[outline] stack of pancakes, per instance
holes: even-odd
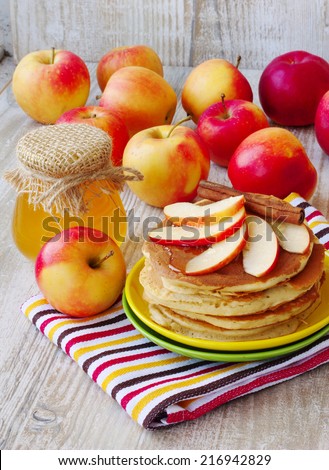
[[[279,258],[275,267],[270,273],[258,278],[244,272],[241,253],[231,262],[219,270],[212,273],[199,275],[184,275],[184,267],[190,259],[203,251],[206,247],[165,246],[149,241],[144,241],[143,250],[145,264],[140,275],[140,279],[153,321],[172,331],[186,336],[218,341],[240,341],[272,338],[292,333],[303,323],[307,323],[307,318],[321,302],[320,288],[324,278],[324,248],[312,234],[312,241],[307,252],[303,254],[292,254],[280,248]]]

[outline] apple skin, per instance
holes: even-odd
[[[115,113],[103,107],[97,106],[86,106],[84,107],[75,108],[64,113],[56,122],[56,124],[77,124],[77,123],[90,125],[99,128],[108,133],[112,140],[112,147],[111,160],[114,166],[118,166],[122,165],[122,160],[124,149],[129,139],[129,135],[128,130],[123,120]]]
[[[234,188],[243,191],[272,195],[283,199],[292,192],[296,192],[306,199],[310,198],[315,190],[317,182],[317,172],[307,155],[305,150],[301,143],[293,133],[285,129],[274,127],[269,127],[255,132],[242,141],[231,158],[228,168],[228,176]]]
[[[182,91],[182,105],[187,114],[191,115],[194,122],[197,123],[200,116],[207,108],[221,99],[221,95],[224,94],[227,100],[234,99],[241,99],[249,101],[253,101],[253,93],[250,84],[244,75],[240,72],[236,66],[223,59],[210,59],[200,64],[191,71],[184,84]]]
[[[259,97],[261,105],[268,117],[278,124],[285,126],[304,126],[313,124],[317,107],[321,98],[329,89],[329,63],[320,57],[301,50],[286,53],[277,57],[267,65],[260,78],[259,85]]]
[[[135,182],[131,181],[126,182],[130,188],[141,200],[155,207],[162,207],[177,202],[189,202],[195,198],[200,180],[207,179],[210,167],[210,159],[208,150],[201,139],[193,129],[183,126],[176,126],[168,139],[167,135],[174,126],[164,125],[145,129],[132,137],[125,148],[122,165],[134,168],[140,171],[144,177],[142,181]]]
[[[49,303],[56,309],[61,312],[74,317],[84,317],[96,315],[113,305],[120,295],[124,286],[126,275],[126,267],[124,258],[120,249],[116,243],[104,233],[88,227],[74,227],[61,232],[43,246],[37,257],[35,267],[35,275],[38,286]],[[100,260],[113,250],[113,255],[104,261],[96,268],[91,267],[91,263]]]
[[[314,126],[316,138],[320,146],[325,153],[329,156],[329,91],[324,94],[319,103],[316,113]]]
[[[247,136],[260,129],[269,127],[269,123],[265,114],[260,108],[250,101],[234,99],[216,103],[212,105],[203,112],[198,121],[197,127],[197,131],[208,147],[210,151],[210,159],[222,167],[227,167],[230,159],[238,146]]]
[[[54,61],[52,64],[52,50],[41,50],[27,54],[18,64],[13,75],[12,87],[15,98],[18,104],[23,110],[27,114],[33,119],[44,124],[53,124],[66,111],[73,108],[84,106],[88,98],[90,89],[90,77],[88,69],[83,60],[72,52],[61,50],[54,50]]]
[[[107,108],[116,113],[123,119],[128,129],[130,137],[142,130],[159,125],[170,124],[173,118],[177,104],[177,97],[175,92],[168,82],[158,74],[146,68],[137,66],[128,66],[120,69],[113,74],[109,80],[106,86],[99,103],[100,106]]]
[[[151,47],[144,45],[136,45],[132,46],[123,46],[112,49],[103,56],[98,63],[96,74],[97,80],[101,91],[103,91],[109,79],[113,74],[114,72],[123,67],[130,66],[142,66],[154,71],[163,77],[163,68],[162,63],[158,55]]]

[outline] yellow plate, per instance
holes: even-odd
[[[307,320],[307,325],[301,325],[297,331],[291,334],[269,339],[246,341],[226,342],[192,338],[171,331],[151,320],[148,304],[143,298],[143,288],[139,281],[139,274],[144,265],[144,258],[140,259],[135,265],[127,277],[125,289],[126,298],[130,307],[137,316],[143,323],[162,335],[180,343],[204,349],[227,351],[248,351],[272,348],[292,343],[300,340],[316,332],[325,326],[329,324],[329,256],[325,256],[325,266],[327,273],[326,279],[322,287],[322,300],[321,304],[310,316]]]

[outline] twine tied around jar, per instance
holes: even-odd
[[[101,191],[108,193],[122,189],[125,181],[137,181],[143,178],[140,172],[134,169],[120,166],[113,166],[110,159],[112,144],[111,139],[106,132],[98,128],[85,124],[57,124],[52,126],[44,126],[29,132],[20,139],[17,145],[16,150],[19,163],[19,167],[5,173],[4,178],[15,187],[19,194],[24,193],[28,194],[28,202],[36,208],[40,203],[47,212],[62,212],[66,209],[73,213],[83,214],[87,212],[88,206],[83,194],[91,182],[97,181]]]

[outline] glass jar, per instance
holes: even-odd
[[[86,226],[100,230],[109,235],[119,246],[124,240],[127,229],[126,213],[121,200],[119,190],[126,179],[141,179],[141,175],[129,168],[113,167],[110,160],[111,148],[111,139],[104,131],[86,124],[62,124],[51,126],[44,126],[25,135],[19,142],[16,150],[20,165],[17,169],[8,172],[5,177],[18,191],[12,222],[12,232],[15,243],[24,256],[35,260],[43,244],[63,230],[76,226]]]
[[[70,212],[65,210],[64,213],[60,214],[54,210],[52,213],[47,212],[41,205],[35,208],[28,200],[28,194],[21,194],[17,196],[14,211],[12,222],[12,233],[15,244],[22,254],[31,260],[35,260],[43,244],[62,230],[75,226],[86,226],[100,230],[110,236],[119,245],[123,242],[126,234],[127,228],[126,213],[119,192],[114,189],[110,194],[101,193],[96,197],[93,190],[97,189],[97,183],[93,183],[91,187],[85,192],[85,200],[88,205],[88,211],[83,214],[70,214]]]

